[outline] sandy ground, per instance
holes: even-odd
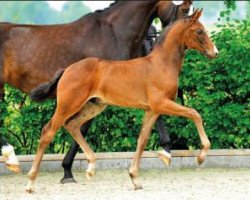
[[[56,200],[91,200],[95,199],[102,200],[184,200],[194,200],[198,199],[217,200],[227,199],[238,200],[245,200],[250,199],[250,169],[200,169],[198,170],[179,170],[175,171],[163,170],[154,170],[140,171],[140,179],[144,190],[134,191],[130,179],[126,170],[104,170],[98,171],[95,177],[90,181],[87,180],[82,172],[75,173],[75,177],[78,183],[74,184],[69,184],[63,185],[59,183],[62,173],[41,173],[35,185],[35,193],[29,194],[24,191],[27,182],[27,178],[26,174],[0,176],[0,200]]]

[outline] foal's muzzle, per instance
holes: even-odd
[[[210,50],[207,50],[206,52],[206,56],[211,59],[216,58],[218,56],[219,52],[216,46],[214,44],[214,48]]]

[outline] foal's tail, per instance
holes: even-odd
[[[46,82],[41,84],[30,92],[30,96],[31,100],[37,101],[41,101],[44,100],[50,96],[52,95],[55,90],[59,81],[65,70],[66,69],[62,69],[57,71],[49,82]]]

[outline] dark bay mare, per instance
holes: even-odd
[[[8,23],[0,23],[0,71],[0,92],[3,97],[3,84],[8,83],[20,90],[27,93],[41,83],[48,81],[55,72],[75,62],[88,57],[96,57],[115,60],[127,60],[137,57],[143,40],[150,25],[155,17],[159,17],[164,26],[179,18],[187,15],[192,3],[190,0],[185,0],[182,5],[177,6],[170,1],[119,1],[103,11],[89,14],[73,22],[61,25],[24,25]],[[74,143],[65,158],[62,165],[65,173],[62,182],[74,181],[71,169],[74,157],[79,149],[78,143]],[[165,150],[161,151],[165,155],[167,162],[170,158],[170,150],[169,145],[170,141],[165,130],[159,132],[167,141],[161,141]],[[91,122],[88,122],[81,128],[83,135],[86,135]],[[89,109],[95,109],[95,101],[89,102]],[[60,70],[57,75],[60,75]]]
[[[88,167],[86,171],[86,177],[90,178],[95,174],[96,157],[79,130],[81,124],[102,112],[109,105],[144,109],[145,113],[141,130],[138,140],[137,147],[129,172],[132,181],[135,189],[143,189],[138,179],[138,175],[140,159],[148,141],[153,126],[159,116],[163,114],[181,116],[192,120],[195,124],[197,128],[201,142],[202,148],[197,158],[199,165],[203,162],[210,147],[210,142],[205,132],[201,117],[195,109],[186,107],[178,104],[175,101],[177,95],[179,76],[181,72],[186,50],[193,49],[198,51],[211,59],[217,57],[218,53],[217,49],[207,34],[205,28],[199,21],[203,10],[196,10],[192,16],[179,20],[164,30],[153,50],[148,56],[127,61],[118,61],[96,58],[87,58],[71,65],[67,67],[61,77],[57,77],[49,84],[54,84],[54,89],[56,89],[57,103],[55,112],[51,119],[44,127],[42,131],[37,153],[33,164],[29,174],[29,181],[26,189],[29,193],[34,191],[34,183],[39,171],[39,167],[46,148],[53,139],[57,131],[61,126],[65,127],[82,148],[88,160]],[[49,96],[54,90],[48,90],[49,85],[48,83],[40,85],[31,95],[38,96],[41,94]],[[99,109],[96,113],[88,109],[88,103],[91,98],[96,98],[97,105]]]

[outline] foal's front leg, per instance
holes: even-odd
[[[68,183],[76,183],[75,179],[73,178],[72,167],[74,160],[75,157],[77,153],[80,148],[80,147],[76,141],[74,140],[71,146],[63,160],[62,165],[62,166],[64,170],[64,176],[61,180],[62,185],[63,184]],[[84,138],[89,129],[91,124],[91,120],[85,123],[85,124],[81,126],[80,130]],[[76,118],[75,120],[77,120]]]
[[[198,112],[194,109],[183,106],[180,105],[168,99],[165,99],[164,101],[154,106],[154,110],[158,113],[171,115],[182,116],[191,119],[195,124],[197,128],[200,138],[202,144],[202,148],[200,153],[197,158],[198,164],[202,164],[205,159],[207,153],[210,148],[210,142],[206,134],[202,123],[202,119]]]
[[[135,188],[135,190],[140,189],[142,189],[142,187],[138,180],[138,176],[139,164],[142,154],[145,148],[147,143],[150,136],[151,131],[154,124],[159,115],[156,114],[151,111],[146,111],[145,114],[143,121],[143,123],[139,137],[136,151],[133,159],[132,164],[129,171],[129,174],[131,178]]]

